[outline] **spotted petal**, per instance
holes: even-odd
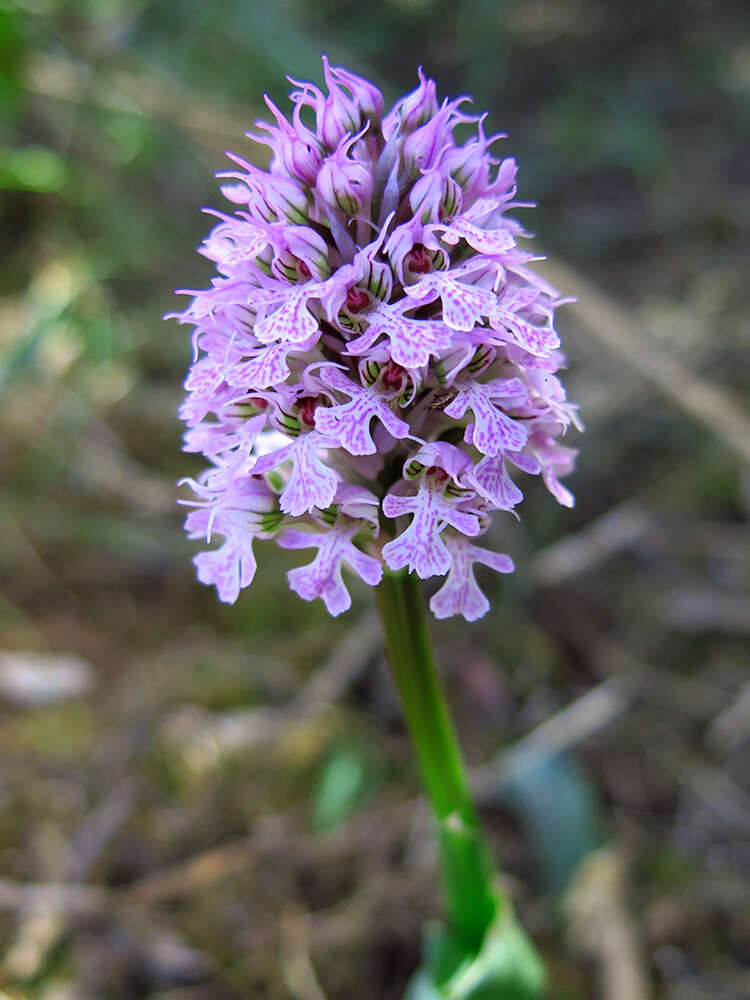
[[[489,314],[489,321],[492,328],[501,335],[501,340],[515,344],[536,357],[547,357],[555,349],[559,347],[560,343],[557,333],[551,328],[537,326],[508,310],[498,308]]]
[[[462,237],[475,250],[480,253],[499,256],[507,252],[515,246],[516,241],[512,233],[506,228],[487,230],[482,229],[466,219],[458,217],[451,225],[446,227],[441,237],[444,242],[454,246]]]
[[[402,534],[384,546],[383,555],[389,567],[394,571],[407,567],[423,579],[436,575],[444,575],[450,567],[451,557],[441,537],[441,532],[447,523],[467,535],[476,535],[479,531],[479,522],[475,515],[459,511],[445,499],[442,493],[422,481],[417,496],[405,497],[389,494],[383,499],[383,510],[387,517],[393,518],[406,513],[414,514],[411,523]]]
[[[406,317],[388,305],[382,305],[368,316],[370,325],[364,334],[349,343],[347,353],[355,355],[365,354],[381,335],[388,336],[390,343],[389,351],[391,359],[404,368],[412,370],[428,365],[430,357],[439,355],[451,345],[451,332],[443,323],[429,320],[422,320]]]
[[[502,455],[484,457],[475,468],[467,472],[466,479],[478,492],[496,508],[502,510],[512,510],[523,498],[523,494],[508,473],[505,461]]]
[[[475,446],[482,454],[494,456],[504,451],[520,451],[526,443],[528,435],[524,426],[495,405],[494,399],[517,397],[523,399],[527,391],[519,379],[497,380],[487,383],[480,383],[470,378],[466,378],[460,383],[453,384],[458,396],[444,409],[447,415],[458,418],[462,418],[467,409],[471,409],[474,417],[474,425],[471,432],[471,438]]]
[[[335,439],[350,454],[356,456],[374,454],[377,450],[370,428],[373,419],[377,418],[394,438],[400,439],[408,436],[410,432],[409,425],[397,416],[390,407],[388,400],[374,387],[363,387],[336,369],[322,371],[321,378],[331,387],[352,397],[349,402],[329,407],[318,407],[315,414],[316,427],[330,437]]]
[[[346,562],[365,582],[372,586],[378,585],[382,577],[382,567],[378,560],[362,552],[353,544],[352,539],[362,526],[361,522],[348,523],[346,518],[342,524],[338,523],[324,535],[290,529],[277,541],[281,547],[291,549],[318,548],[318,552],[313,562],[306,566],[293,569],[287,575],[292,589],[305,600],[310,601],[318,597],[322,598],[330,614],[336,616],[349,608],[351,604],[351,598],[342,578],[342,563]]]
[[[198,580],[202,583],[215,586],[220,600],[225,603],[234,603],[237,599],[240,589],[247,587],[253,580],[257,564],[252,548],[253,535],[237,532],[227,539],[219,549],[199,554],[192,559],[197,569]]]
[[[250,360],[239,363],[227,369],[226,378],[231,385],[252,390],[261,390],[280,385],[286,381],[290,374],[288,355],[305,349],[305,345],[286,342],[280,342],[258,349]]]
[[[286,513],[295,517],[311,511],[315,508],[324,509],[332,504],[340,478],[318,455],[318,450],[335,446],[336,442],[313,430],[296,438],[289,444],[258,459],[252,469],[254,475],[263,474],[291,459],[292,465],[287,482],[279,497],[280,509]]]
[[[318,322],[308,309],[308,301],[321,289],[317,283],[311,283],[292,290],[280,307],[255,325],[254,334],[260,342],[268,344],[278,341],[298,344],[310,338],[319,331]]]
[[[483,549],[456,535],[447,534],[444,541],[452,561],[446,581],[430,602],[430,608],[438,619],[443,619],[460,613],[468,621],[474,621],[484,616],[490,608],[489,602],[476,583],[473,567],[477,561],[502,573],[513,573],[514,565],[509,556]]]
[[[235,450],[249,454],[256,439],[265,426],[267,416],[263,412],[256,417],[231,423],[203,423],[189,429],[184,436],[183,450],[187,452],[201,452],[212,457]]]
[[[471,331],[495,306],[496,299],[494,294],[484,289],[458,282],[448,274],[438,272],[425,276],[418,284],[404,288],[407,295],[422,302],[428,302],[439,296],[443,307],[443,320],[447,326],[456,331]]]

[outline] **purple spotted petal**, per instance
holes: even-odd
[[[476,583],[473,569],[474,563],[479,562],[492,568],[501,573],[511,573],[514,568],[513,561],[506,555],[489,551],[472,544],[457,536],[446,535],[445,544],[450,554],[452,562],[446,581],[438,592],[431,599],[430,608],[438,619],[443,619],[460,613],[468,621],[474,621],[484,616],[490,608],[489,602]]]
[[[561,344],[555,330],[534,325],[513,313],[499,309],[490,315],[490,324],[501,336],[502,340],[515,344],[537,357],[546,357]]]
[[[450,331],[440,322],[413,319],[402,315],[391,307],[382,306],[369,317],[370,323],[367,331],[360,337],[350,342],[347,353],[356,355],[366,354],[375,342],[383,335],[387,336],[390,342],[389,353],[393,361],[407,369],[416,369],[428,364],[431,357],[437,356],[451,345]]]
[[[483,317],[488,316],[495,305],[496,298],[494,294],[484,289],[456,281],[451,272],[445,273],[440,272],[428,275],[415,285],[406,287],[405,291],[408,296],[421,302],[428,302],[439,296],[442,300],[444,324],[454,330],[468,332],[481,322]]]
[[[484,457],[474,469],[467,473],[466,478],[477,490],[480,494],[496,508],[502,510],[510,510],[523,500],[523,494],[510,477],[502,455]]]
[[[318,455],[318,450],[336,444],[316,430],[297,437],[292,443],[258,459],[253,468],[253,473],[257,475],[268,472],[290,459],[292,464],[287,482],[279,497],[280,509],[295,518],[316,508],[325,510],[333,501],[339,479],[337,475]]]
[[[475,535],[480,531],[477,516],[456,510],[438,490],[432,488],[423,481],[416,496],[406,497],[389,494],[383,500],[383,510],[387,517],[394,518],[406,513],[414,514],[409,527],[398,537],[384,546],[382,554],[392,571],[408,567],[409,571],[414,571],[423,579],[445,573],[450,565],[450,556],[443,542],[440,534],[447,523],[466,534]]]
[[[495,405],[494,399],[507,397],[508,393],[490,383],[482,385],[471,378],[461,384],[453,387],[457,390],[457,398],[444,408],[448,415],[458,418],[462,417],[467,409],[471,409],[474,417],[474,425],[472,431],[472,440],[475,446],[482,454],[494,456],[506,451],[519,451],[526,443],[528,435],[523,425],[510,417]]]
[[[343,526],[336,526],[324,535],[290,529],[277,541],[281,547],[290,549],[319,548],[316,557],[309,565],[291,570],[287,575],[292,589],[303,599],[310,601],[318,597],[322,598],[330,614],[336,616],[351,607],[351,598],[342,580],[342,563],[346,562],[370,586],[378,585],[382,576],[382,567],[378,560],[365,554],[352,543],[352,539],[359,529],[358,522],[347,525],[345,521]]]
[[[250,360],[236,365],[227,370],[226,376],[231,385],[251,389],[261,390],[283,384],[290,375],[288,359],[289,355],[305,349],[305,345],[283,342],[258,349]]]
[[[257,565],[252,548],[253,536],[238,534],[230,538],[217,550],[201,553],[194,557],[193,561],[196,566],[198,579],[202,583],[215,586],[220,600],[225,603],[235,603],[241,589],[250,585],[254,577]]]
[[[318,331],[318,322],[308,309],[308,302],[318,289],[318,285],[294,289],[279,308],[270,315],[255,325],[254,332],[259,341],[268,344],[278,341],[298,344],[308,339]]]
[[[370,431],[372,420],[377,417],[394,438],[404,438],[410,434],[410,425],[395,414],[387,401],[377,389],[358,385],[338,370],[330,369],[322,374],[323,381],[340,392],[348,394],[351,398],[349,402],[328,408],[320,407],[315,412],[316,427],[329,437],[335,439],[352,456],[374,454],[377,450]]]
[[[266,423],[266,415],[262,413],[256,417],[233,423],[203,423],[188,430],[185,435],[183,449],[187,452],[201,452],[214,458],[225,453],[237,450],[249,454],[258,436],[262,431]]]
[[[464,219],[459,218],[446,228],[441,237],[444,242],[454,245],[462,238],[477,252],[498,256],[502,255],[515,246],[516,241],[512,233],[506,229],[485,230]]]

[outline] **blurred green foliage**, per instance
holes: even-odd
[[[319,768],[312,798],[311,824],[313,829],[319,832],[331,831],[344,824],[357,807],[364,804],[378,790],[381,768],[375,746],[350,738],[338,742],[328,750]]]

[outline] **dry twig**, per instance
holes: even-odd
[[[625,867],[621,858],[612,848],[603,848],[584,861],[574,878],[574,883],[566,894],[564,906],[569,922],[570,941],[575,949],[593,957],[599,969],[602,986],[600,995],[608,1000],[649,1000],[651,993],[634,923],[628,913],[624,898],[626,881]]]

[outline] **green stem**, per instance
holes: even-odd
[[[497,910],[497,894],[493,893],[491,864],[479,830],[466,771],[431,653],[419,583],[413,574],[386,572],[376,591],[392,672],[401,697],[405,717],[413,739],[424,784],[440,825],[441,865],[446,904],[454,929],[469,946],[478,947]]]

